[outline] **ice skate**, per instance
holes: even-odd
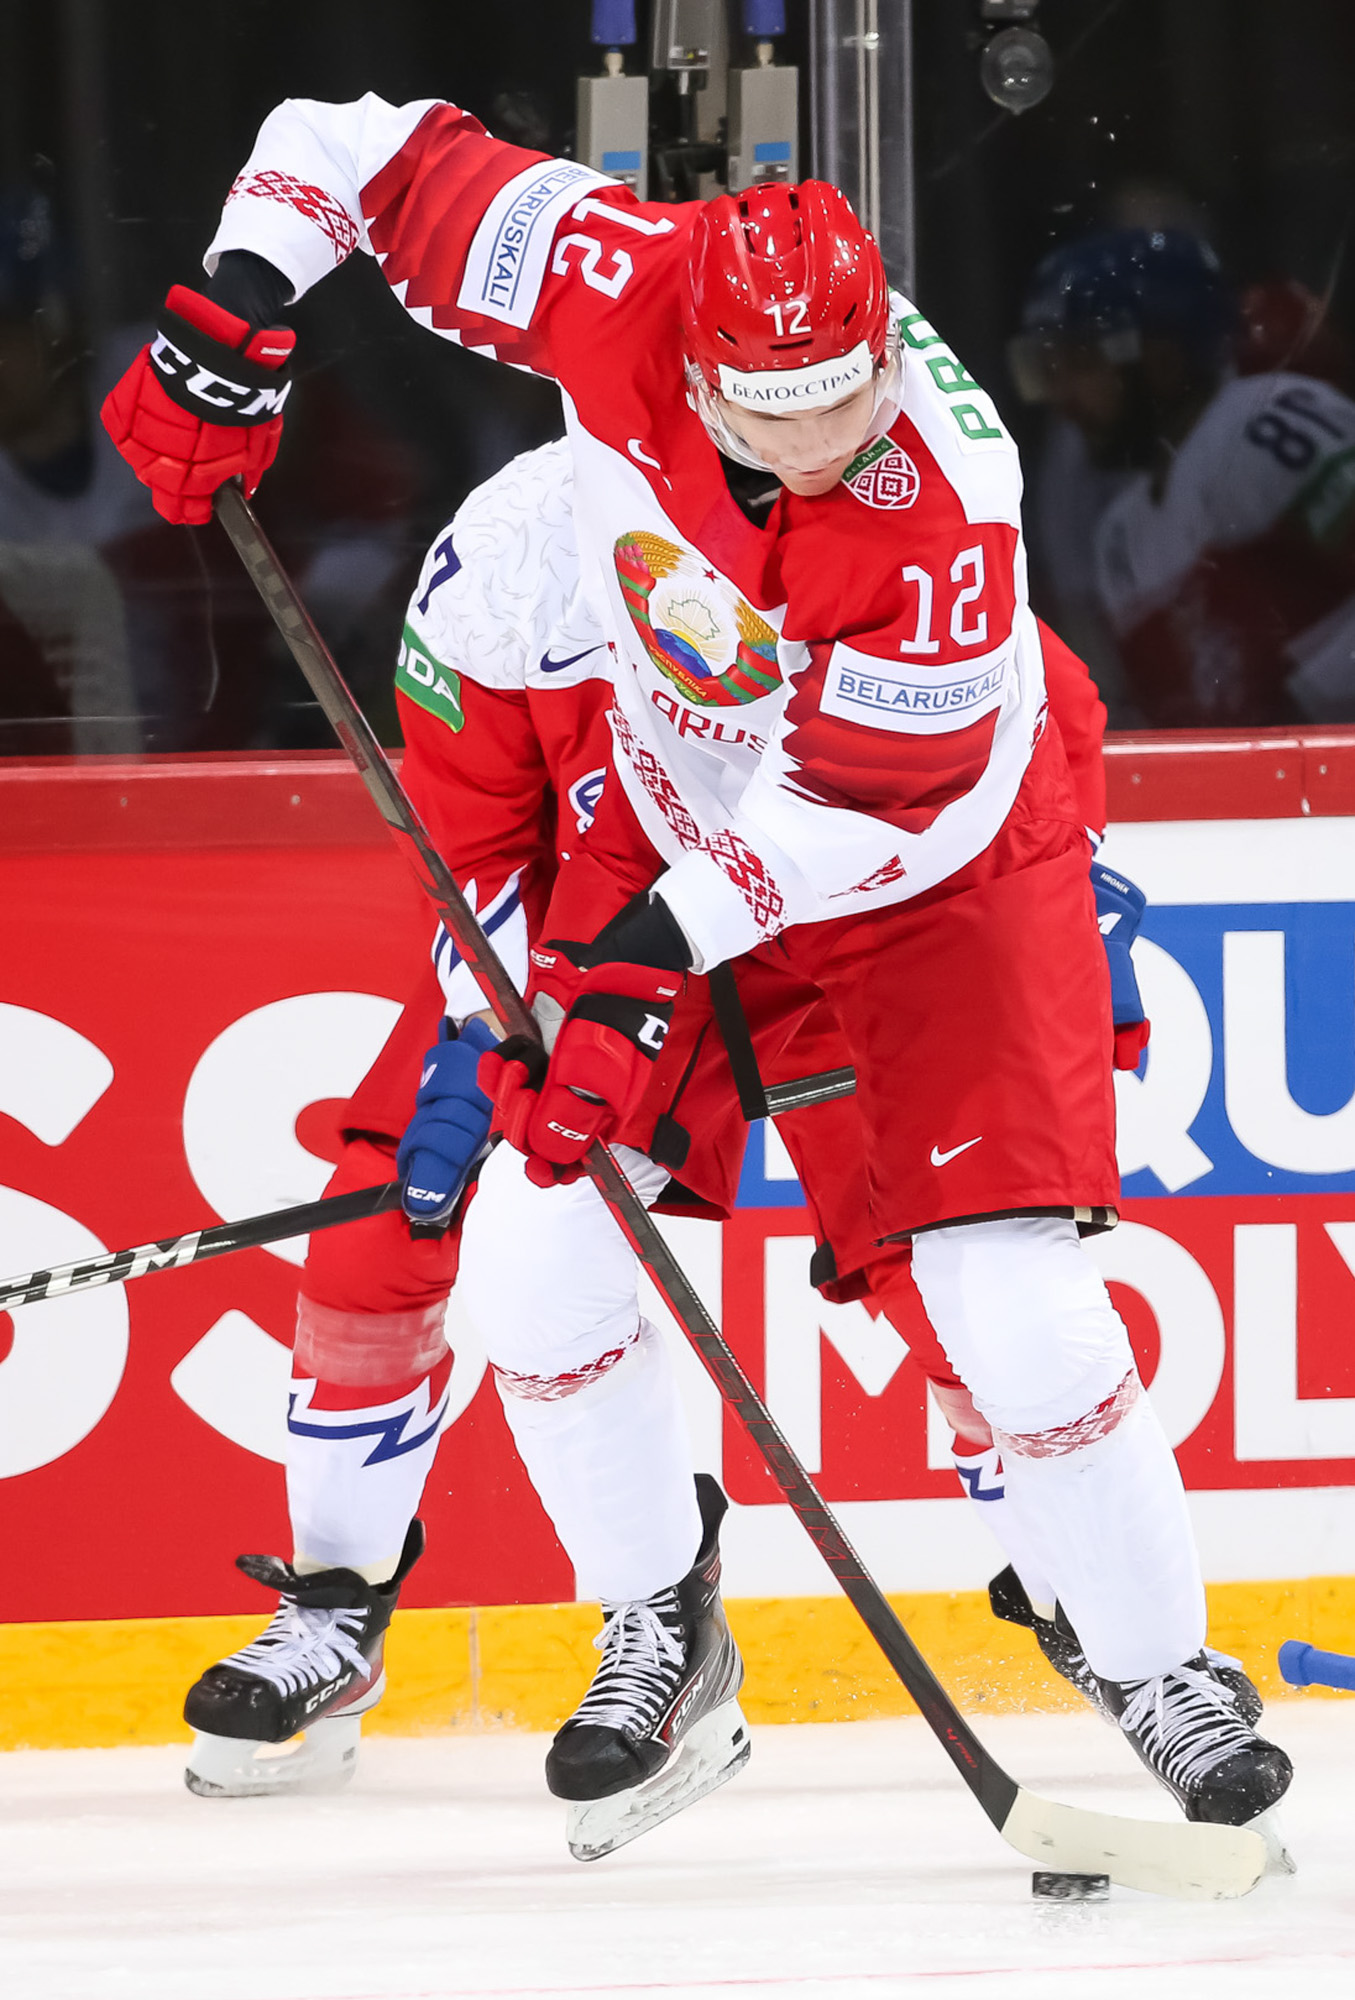
[[[1089,1665],[1073,1627],[1058,1606],[1053,1621],[1037,1614],[1014,1568],[1009,1566],[989,1583],[990,1607],[997,1618],[1031,1630],[1047,1662],[1094,1707],[1106,1722],[1117,1722],[1117,1716],[1107,1699],[1101,1683]],[[1239,1660],[1206,1646],[1203,1654],[1210,1674],[1231,1697],[1241,1720],[1252,1729],[1259,1722],[1263,1707],[1260,1695]]]
[[[1292,1781],[1292,1765],[1283,1750],[1259,1737],[1241,1715],[1233,1693],[1219,1683],[1203,1653],[1168,1673],[1129,1683],[1101,1682],[1105,1700],[1142,1762],[1176,1798],[1189,1820],[1238,1826],[1251,1825],[1278,1802]]]
[[[257,1581],[282,1592],[281,1606],[260,1638],[208,1669],[186,1696],[184,1716],[196,1733],[185,1773],[187,1788],[203,1797],[247,1797],[290,1791],[327,1791],[346,1784],[356,1769],[362,1715],[374,1708],[385,1690],[384,1639],[404,1579],[425,1548],[422,1522],[411,1522],[397,1568],[387,1582],[372,1587],[352,1570],[336,1568],[301,1576],[276,1557],[245,1555],[236,1565]]]
[[[727,1782],[747,1762],[752,1742],[736,1698],[743,1679],[743,1663],[729,1632],[719,1594],[718,1528],[729,1504],[714,1478],[697,1474],[696,1483],[704,1535],[695,1566],[679,1583],[640,1601],[603,1605],[605,1624],[595,1642],[603,1658],[585,1701],[558,1733],[545,1763],[549,1791],[568,1802],[567,1841],[574,1858],[587,1861],[614,1851]]]

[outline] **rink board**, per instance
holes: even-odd
[[[1107,850],[1151,898],[1137,961],[1156,1035],[1145,1076],[1119,1078],[1125,1224],[1096,1245],[1181,1461],[1214,1594],[1215,1636],[1262,1672],[1285,1636],[1355,1646],[1355,1348],[1355,755],[1349,736],[1120,740],[1110,754],[1113,830]],[[54,760],[0,769],[0,873],[9,938],[0,975],[0,1272],[18,1271],[315,1197],[333,1151],[334,1112],[378,1048],[425,953],[428,928],[418,895],[346,765],[309,756],[175,758],[80,768]],[[7,1684],[39,1689],[8,1741],[85,1743],[166,1740],[187,1673],[255,1629],[263,1596],[232,1568],[237,1550],[286,1547],[279,1462],[297,1263],[296,1243],[25,1310],[0,1327],[0,1471],[7,1534],[1,1653]],[[808,1286],[806,1212],[775,1135],[754,1128],[733,1221],[672,1225],[672,1236],[736,1348],[887,1590],[898,1594],[930,1655],[972,1705],[1048,1703],[1021,1636],[995,1636],[978,1592],[995,1562],[978,1510],[957,1498],[944,1447],[898,1338],[861,1308],[824,1309]],[[386,1728],[551,1723],[587,1679],[593,1614],[572,1604],[574,1578],[513,1458],[481,1355],[460,1326],[450,1428],[426,1499],[431,1551],[406,1588]],[[721,1473],[731,1495],[726,1574],[750,1660],[750,1712],[785,1719],[895,1712],[898,1706],[822,1566],[684,1348],[682,1381],[700,1462]]]
[[[258,1635],[259,1620],[238,1616],[0,1624],[0,1680],[7,1692],[0,1718],[0,1750],[111,1747],[190,1740],[182,1715],[184,1692],[204,1667]],[[364,1725],[364,1733],[409,1736],[515,1729],[554,1731],[583,1697],[596,1664],[597,1606],[572,1603],[397,1611],[387,1644],[388,1693]],[[741,1704],[753,1724],[866,1721],[918,1712],[843,1597],[728,1599],[729,1619],[748,1668]],[[983,1592],[891,1594],[891,1603],[964,1710],[975,1715],[1082,1710],[1086,1705],[1046,1664],[1027,1634],[994,1624]],[[1210,1639],[1222,1650],[1245,1658],[1265,1699],[1293,1698],[1273,1663],[1282,1640],[1301,1634],[1328,1651],[1355,1652],[1355,1581],[1346,1576],[1209,1587]],[[1344,1698],[1317,1687],[1307,1696]]]

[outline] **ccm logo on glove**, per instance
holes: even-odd
[[[226,346],[205,338],[176,314],[166,311],[148,353],[168,395],[182,408],[209,421],[228,426],[246,426],[280,415],[292,387],[288,380],[279,381],[277,372],[289,357],[294,336],[265,331],[249,343],[249,359]],[[177,344],[172,333],[190,345]]]
[[[405,1213],[418,1232],[439,1233],[448,1225],[468,1176],[488,1140],[492,1106],[477,1083],[477,1065],[494,1043],[492,1031],[480,1020],[470,1020],[457,1037],[449,1021],[442,1022],[439,1042],[424,1056],[414,1114],[398,1147],[397,1164]]]
[[[282,326],[258,329],[212,300],[182,285],[170,290],[155,341],[143,349],[103,403],[102,420],[122,456],[149,490],[157,511],[171,522],[201,525],[211,520],[213,495],[227,481],[239,477],[250,496],[277,452],[288,385],[281,371],[291,354],[296,335]]]
[[[527,1156],[527,1176],[540,1187],[577,1178],[584,1155],[595,1142],[611,1137],[639,1105],[654,1061],[662,1051],[674,1004],[683,986],[683,974],[641,965],[607,962],[583,972],[548,1062],[540,1044],[513,1036],[481,1059],[480,1086],[495,1099],[495,1123],[510,1144]]]

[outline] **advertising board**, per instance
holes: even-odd
[[[7,951],[0,979],[0,1271],[19,1271],[318,1196],[335,1149],[335,1112],[382,1042],[427,947],[426,913],[353,777],[336,759],[13,768],[2,780]],[[1289,790],[1261,795],[1274,817],[1218,816],[1144,819],[1122,756],[1106,857],[1143,885],[1150,901],[1136,960],[1155,1035],[1142,1074],[1118,1078],[1124,1222],[1088,1247],[1113,1287],[1189,1486],[1209,1578],[1227,1580],[1342,1572],[1355,1557],[1355,819],[1339,796],[1312,812]],[[0,1486],[10,1551],[3,1616],[11,1621],[176,1616],[259,1608],[231,1560],[241,1548],[287,1548],[280,1466],[296,1276],[304,1249],[297,1241],[22,1310],[0,1325]],[[942,1431],[898,1333],[861,1306],[827,1307],[808,1286],[808,1218],[775,1131],[751,1129],[737,1213],[727,1225],[673,1222],[669,1233],[738,1352],[886,1588],[914,1591],[975,1589],[995,1567],[980,1509],[960,1498]],[[412,1605],[531,1603],[570,1597],[574,1579],[513,1457],[481,1352],[453,1306],[455,1370],[447,1431],[426,1502],[431,1549],[405,1594]],[[730,1594],[767,1597],[824,1591],[827,1573],[685,1348],[681,1374],[700,1462],[723,1475],[734,1505],[725,1537]],[[1274,742],[1227,760],[1234,806],[1277,768]]]

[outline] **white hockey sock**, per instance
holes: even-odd
[[[643,1598],[680,1580],[691,1568],[701,1541],[691,1453],[675,1378],[661,1335],[640,1318],[636,1257],[590,1181],[542,1189],[527,1180],[522,1157],[503,1144],[487,1160],[462,1232],[460,1298],[481,1336],[521,1458],[576,1572],[578,1593],[619,1601]],[[623,1167],[643,1201],[654,1200],[669,1176],[645,1157],[620,1148]]]
[[[1114,1430],[1080,1451],[1057,1457],[1004,1456],[1008,1503],[1019,1531],[1056,1581],[1058,1601],[1074,1627],[1093,1670],[1107,1680],[1128,1681],[1162,1673],[1194,1656],[1204,1644],[1206,1629],[1204,1593],[1184,1491],[1175,1459],[1147,1396],[1143,1394]]]
[[[346,1567],[356,1570],[370,1582],[382,1582],[394,1571],[409,1524],[416,1513],[437,1448],[450,1366],[450,1355],[425,1376],[385,1397],[379,1389],[338,1397],[330,1386],[308,1379],[292,1379],[286,1463],[288,1501],[298,1568]]]
[[[952,1430],[952,1457],[962,1489],[978,1511],[979,1517],[1016,1573],[1037,1615],[1053,1619],[1055,1602],[1054,1590],[1012,1515],[1005,1491],[1005,1474],[1000,1450],[994,1442],[987,1420],[980,1415],[968,1390],[958,1381],[942,1381],[933,1375],[929,1380],[929,1393]]]
[[[927,1312],[952,1366],[992,1430],[1003,1463],[1005,1497],[1016,1549],[1047,1581],[1074,1626],[1094,1672],[1118,1682],[1162,1673],[1198,1653],[1205,1635],[1204,1593],[1185,1496],[1174,1457],[1140,1386],[1125,1330],[1070,1221],[1031,1217],[955,1226],[922,1233],[914,1243],[913,1272]]]
[[[958,1439],[952,1455],[961,1486],[1022,1584],[1033,1607],[1039,1616],[1052,1619],[1056,1595],[1020,1526],[1007,1497],[1005,1468],[998,1446],[960,1450]]]
[[[618,1601],[641,1599],[680,1580],[692,1567],[700,1545],[701,1527],[692,1473],[691,1450],[670,1359],[661,1334],[642,1320],[639,1336],[613,1366],[583,1386],[556,1398],[515,1394],[511,1380],[496,1376],[505,1413],[522,1461],[574,1567],[579,1596]]]
[[[300,1294],[289,1407],[286,1471],[295,1565],[303,1573],[331,1567],[353,1568],[370,1583],[382,1583],[394,1571],[436,1452],[452,1359],[443,1334],[445,1299],[393,1312],[376,1313],[319,1304],[304,1293]]]

